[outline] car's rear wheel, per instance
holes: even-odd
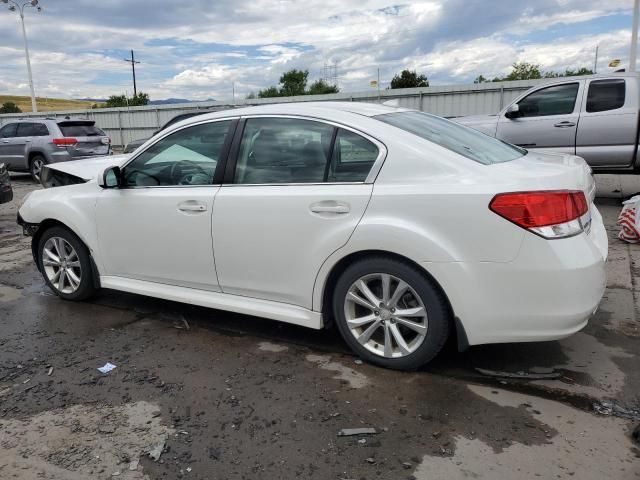
[[[30,164],[30,172],[33,180],[39,183],[40,181],[40,176],[42,169],[47,163],[44,157],[40,155],[36,155],[31,159]]]
[[[64,227],[56,226],[45,231],[39,240],[38,249],[38,261],[40,270],[48,286],[60,297],[69,300],[83,300],[95,293],[95,287],[93,282],[92,267],[88,250],[77,236]]]
[[[389,368],[408,370],[419,368],[430,361],[440,352],[448,337],[451,313],[444,295],[427,277],[424,273],[409,264],[386,257],[373,257],[358,261],[346,268],[336,284],[333,299],[333,305],[336,322],[343,338],[360,357],[372,363]]]

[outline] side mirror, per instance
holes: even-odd
[[[521,116],[519,106],[516,102],[507,108],[505,115],[506,118],[512,119]]]
[[[104,170],[102,174],[98,179],[98,185],[103,188],[115,188],[120,187],[121,183],[121,171],[120,167],[116,166],[112,166]]]

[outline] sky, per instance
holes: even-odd
[[[543,70],[564,70],[568,68],[593,67],[596,48],[599,44],[598,72],[610,71],[609,60],[621,59],[623,66],[628,62],[633,0],[438,0],[395,2],[391,0],[217,0],[213,1],[139,0],[40,0],[41,12],[26,7],[25,15],[36,95],[59,98],[105,98],[113,94],[132,93],[131,66],[123,60],[133,48],[137,58],[137,89],[149,93],[152,99],[178,98],[230,100],[233,90],[237,98],[278,83],[281,73],[293,68],[308,70],[310,82],[324,77],[324,65],[336,65],[338,85],[342,91],[365,91],[380,72],[381,88],[385,88],[395,73],[407,68],[427,75],[431,85],[466,84],[481,74],[490,78],[508,73],[513,62],[526,61],[540,64]],[[0,2],[0,94],[29,95],[19,15]]]

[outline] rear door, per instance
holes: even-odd
[[[635,79],[625,78],[599,79],[588,80],[577,136],[576,154],[585,159],[591,165],[597,167],[618,167],[631,166],[636,149],[636,139],[638,124],[638,92]]]
[[[63,136],[69,138],[73,138],[77,141],[66,147],[71,157],[95,156],[102,155],[108,155],[110,151],[110,139],[102,130],[95,126],[95,121],[73,120],[58,122],[58,126],[61,131]]]
[[[22,163],[22,157],[16,148],[15,143],[15,139],[17,131],[18,123],[10,123],[0,129],[0,163],[4,163],[9,170],[18,168]]]
[[[213,235],[216,266],[222,292],[275,301],[311,308],[314,280],[323,262],[336,250],[346,243],[362,217],[371,196],[375,172],[386,152],[383,145],[361,133],[320,121],[303,118],[264,116],[246,119],[235,138],[225,180],[215,199],[213,222]]]
[[[574,81],[566,83],[539,88],[518,101],[519,115],[513,118],[509,118],[503,113],[498,121],[497,138],[501,139],[513,144],[530,149],[538,149],[564,153],[575,154],[576,134],[579,118],[584,81]]]

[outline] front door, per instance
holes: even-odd
[[[573,82],[541,88],[531,93],[517,102],[519,108],[518,115],[509,119],[504,112],[500,117],[496,137],[510,143],[530,149],[538,149],[564,153],[575,154],[576,134],[580,114],[581,92],[583,82]]]
[[[226,120],[190,126],[172,133],[151,145],[122,169],[122,187],[114,189],[105,189],[97,199],[97,217],[101,274],[215,291],[219,290],[212,248],[212,214],[215,196],[220,187],[213,182],[218,164],[228,149],[227,140],[232,121]]]
[[[224,293],[253,297],[311,308],[313,287],[318,272],[325,259],[347,242],[363,215],[372,193],[370,171],[383,156],[384,147],[357,133],[318,121],[295,118],[262,117],[247,119],[240,139],[229,160],[238,159],[229,182],[221,187],[214,204],[213,233],[216,264],[221,287]]]

